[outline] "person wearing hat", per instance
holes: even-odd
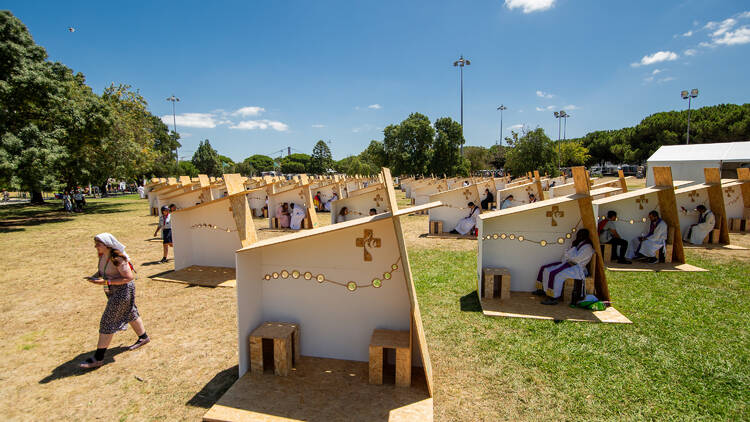
[[[101,233],[94,237],[95,247],[99,256],[98,271],[92,276],[86,278],[92,283],[104,286],[104,291],[107,297],[107,304],[100,320],[99,335],[96,352],[79,365],[83,368],[96,368],[104,365],[104,356],[114,334],[125,329],[130,325],[138,337],[135,343],[127,349],[134,350],[150,342],[135,302],[134,269],[123,245],[110,233]]]

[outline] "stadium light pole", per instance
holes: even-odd
[[[555,111],[554,114],[555,118],[558,119],[558,137],[557,148],[558,168],[562,167],[561,166],[560,153],[561,126],[562,120],[565,116],[565,111]]]
[[[699,89],[693,89],[689,92],[686,90],[681,91],[681,97],[683,100],[686,99],[688,100],[688,109],[687,132],[687,140],[686,144],[689,144],[690,134],[690,128],[691,106],[691,99],[698,97]]]
[[[502,145],[503,141],[503,111],[507,109],[507,107],[501,104],[498,108],[496,109],[500,111],[501,118],[500,127],[500,145]]]
[[[568,138],[566,138],[567,118],[570,117],[571,117],[567,112],[563,110],[564,111],[560,111],[560,114],[563,119],[564,119],[563,130],[563,141],[564,141]]]
[[[175,140],[176,141],[177,132],[176,125],[176,102],[180,102],[180,99],[178,98],[173,94],[165,100],[170,101],[171,101],[173,106],[173,128]],[[179,164],[178,148],[176,145],[175,150],[175,151],[177,159],[177,164]]]
[[[470,60],[466,59],[461,55],[459,59],[453,63],[454,67],[459,67],[460,79],[460,116],[461,134],[463,139],[463,67],[471,64]],[[463,156],[463,141],[460,147],[460,155]]]

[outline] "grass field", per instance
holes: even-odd
[[[635,323],[631,325],[576,323],[483,317],[475,291],[476,241],[419,238],[428,229],[425,216],[406,216],[404,226],[435,375],[435,416],[437,420],[750,420],[750,340],[748,332],[750,317],[750,251],[688,251],[688,261],[712,271],[704,273],[608,273],[611,296],[618,309]],[[156,219],[147,215],[147,203],[132,196],[92,201],[87,213],[68,216],[58,210],[59,204],[36,207],[12,205],[0,207],[0,332],[4,340],[0,346],[0,414],[7,420],[197,420],[236,379],[236,309],[234,289],[193,287],[151,281],[148,276],[171,269],[173,263],[159,264],[161,245],[150,241]],[[135,352],[123,352],[135,339],[132,330],[116,335],[106,359],[112,363],[92,372],[82,371],[75,366],[93,351],[105,298],[100,288],[81,279],[95,270],[96,257],[92,237],[102,231],[111,231],[126,245],[138,268],[137,303],[153,343]],[[732,235],[733,242],[747,245],[749,235]]]

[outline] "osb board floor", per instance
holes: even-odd
[[[544,298],[528,292],[511,292],[511,298],[502,301],[498,298],[490,299],[481,299],[483,314],[487,316],[520,318],[541,319],[560,321],[618,323],[633,323],[613,307],[609,307],[603,311],[592,311],[579,308],[571,308],[567,302],[561,302],[557,305],[542,305],[541,302]]]
[[[622,272],[707,272],[708,270],[688,264],[672,263],[656,263],[652,264],[644,262],[635,261],[631,264],[620,264],[616,262],[607,263],[606,268],[611,271]]]
[[[718,250],[748,250],[748,248],[737,245],[728,244],[728,245],[717,244],[713,244],[693,245],[686,242],[683,247],[686,249],[695,249]]]
[[[287,377],[274,376],[270,369],[263,374],[247,373],[236,382],[203,417],[203,421],[270,421],[293,420],[320,421],[433,421],[433,400],[428,395],[423,372],[416,368],[412,373],[412,388],[399,388],[392,384],[372,385],[368,384],[368,363],[303,356]]]
[[[459,234],[447,233],[436,234],[427,233],[420,236],[422,237],[442,239],[458,239],[477,240],[477,236],[469,235],[463,235]]]
[[[234,268],[224,267],[200,266],[192,266],[176,271],[171,271],[150,277],[156,281],[179,283],[209,287],[236,287],[236,276]]]

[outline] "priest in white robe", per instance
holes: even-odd
[[[469,202],[468,205],[470,211],[468,216],[460,220],[459,221],[456,226],[452,233],[457,234],[465,235],[472,231],[476,224],[476,219],[480,212],[479,208],[472,202]]]
[[[301,230],[303,222],[306,215],[306,211],[305,208],[298,204],[292,203],[291,206],[291,211],[290,228],[294,230]]]
[[[658,211],[651,211],[648,216],[651,222],[648,233],[643,234],[631,240],[629,246],[627,256],[628,259],[639,258],[646,258],[651,263],[657,262],[658,252],[665,247],[668,234],[668,225],[659,216]]]
[[[698,223],[689,226],[684,235],[683,239],[694,245],[701,245],[706,237],[715,227],[715,215],[703,205],[699,204],[693,212],[689,211],[683,207],[681,207],[683,212],[688,213],[698,213]]]
[[[582,280],[583,285],[582,292],[586,292],[585,279],[588,274],[586,267],[591,260],[595,253],[590,237],[589,231],[585,228],[577,231],[576,237],[570,248],[566,250],[562,256],[560,261],[542,266],[539,271],[536,284],[537,289],[534,294],[548,297],[541,303],[547,305],[554,305],[558,303],[558,299],[562,296],[564,284],[566,279]]]

